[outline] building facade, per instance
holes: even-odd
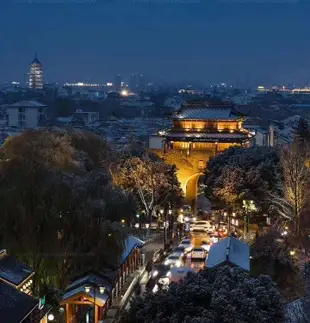
[[[18,128],[35,128],[39,127],[42,122],[46,119],[46,109],[47,107],[39,102],[35,101],[20,101],[8,106],[7,107],[8,126]]]
[[[35,58],[31,64],[30,63],[29,82],[29,88],[32,89],[43,89],[44,83],[44,77],[43,66],[41,62],[39,61],[37,57],[35,57]]]
[[[197,186],[199,178],[203,175],[206,164],[209,159],[229,148],[235,146],[244,146],[248,145],[251,138],[250,133],[243,128],[243,119],[235,113],[232,105],[222,102],[185,102],[180,110],[174,114],[172,119],[173,125],[171,129],[159,131],[158,135],[149,137],[149,148],[165,159],[168,164],[175,164],[178,170],[177,175],[184,193],[185,197],[187,203],[195,207],[197,196]]]

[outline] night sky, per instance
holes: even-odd
[[[44,66],[47,81],[77,81],[102,82],[106,80],[113,80],[115,74],[129,75],[134,72],[142,73],[151,79],[168,81],[237,82],[265,83],[276,82],[307,82],[310,78],[310,3],[304,4],[297,0],[278,1],[256,0],[208,0],[62,0],[0,0],[0,81],[22,80],[36,51]]]

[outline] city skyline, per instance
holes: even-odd
[[[0,79],[9,81],[22,80],[36,50],[44,66],[47,82],[83,80],[91,82],[101,82],[114,79],[116,74],[130,76],[133,72],[141,73],[156,81],[176,82],[181,81],[215,83],[223,82],[232,83],[306,83],[310,77],[310,65],[308,61],[310,46],[305,41],[310,33],[306,28],[307,16],[306,4],[289,1],[278,3],[227,3],[214,1],[208,4],[195,2],[164,3],[160,1],[139,2],[117,1],[104,2],[94,1],[70,2],[64,1],[36,1],[32,3],[8,1],[4,2],[0,25],[2,30],[6,30],[6,35],[3,39],[6,51],[0,51],[1,70]],[[16,28],[4,29],[12,22]]]

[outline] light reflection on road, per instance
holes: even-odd
[[[206,261],[204,260],[206,259],[200,260],[192,260],[190,255],[192,254],[188,253],[186,258],[184,262],[184,267],[190,268],[196,272],[197,272],[205,268]],[[191,240],[192,245],[195,247],[200,247],[203,241],[209,241],[210,239],[209,235],[205,233],[190,233],[189,236]]]

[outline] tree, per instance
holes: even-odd
[[[153,159],[149,157],[150,156],[145,154],[140,157],[130,157],[123,160],[116,168],[114,172],[114,182],[125,190],[132,193],[136,198],[137,202],[144,211],[148,220],[151,221],[151,218],[154,214],[155,208],[167,202],[174,202],[181,198],[182,194],[179,183],[176,176],[176,170],[159,159]]]
[[[301,117],[298,122],[294,130],[295,130],[295,133],[297,141],[302,144],[309,144],[310,142],[310,128],[309,123],[307,119]]]
[[[125,234],[114,222],[123,217],[129,218],[136,214],[127,194],[113,185],[109,169],[110,151],[105,142],[98,137],[86,133],[61,130],[43,129],[27,131],[18,136],[9,139],[0,150],[0,199],[2,219],[0,229],[1,245],[5,246],[10,252],[26,262],[36,271],[36,291],[41,290],[42,286],[51,285],[63,288],[70,275],[82,270],[103,268],[101,266],[117,267],[123,250]],[[115,202],[122,200],[119,208]]]
[[[284,179],[282,188],[282,196],[273,198],[280,215],[289,220],[293,221],[295,228],[295,232],[298,236],[300,232],[300,223],[301,215],[309,199],[309,169],[307,166],[310,156],[309,151],[307,147],[303,147],[299,144],[295,143],[282,148],[281,157],[281,164],[283,171],[283,177]]]
[[[211,201],[224,207],[234,205],[241,208],[243,199],[249,200],[253,200],[258,209],[263,213],[270,213],[273,201],[270,198],[270,194],[279,192],[278,184],[282,179],[281,168],[277,151],[271,148],[261,147],[241,148],[233,148],[229,149],[212,159],[208,164],[206,171],[206,178],[205,182],[206,186],[205,194]]]
[[[290,255],[290,246],[286,239],[283,238],[278,231],[270,231],[265,234],[257,238],[255,242],[251,247],[251,272],[254,276],[265,275],[269,275],[272,279],[279,287],[284,297],[288,300],[292,300],[303,297],[305,293],[305,284],[302,273],[298,265],[294,261]]]
[[[138,298],[133,302],[130,310],[125,316],[123,322],[128,323],[153,323],[157,322],[170,323],[185,323],[192,322],[223,323],[238,322],[242,323],[251,322],[256,323],[270,322],[279,323],[284,321],[284,314],[282,300],[281,296],[275,285],[269,277],[265,276],[260,276],[256,278],[252,278],[248,273],[236,267],[232,268],[227,266],[212,269],[208,269],[197,274],[189,274],[181,283],[172,283],[167,291],[160,291],[155,294],[146,294],[144,298]]]

